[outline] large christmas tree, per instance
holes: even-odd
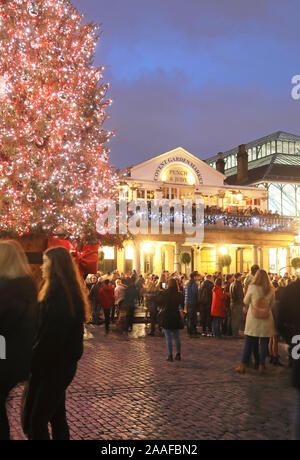
[[[110,85],[103,83],[102,68],[93,67],[94,53],[98,38],[96,25],[84,24],[82,18],[69,0],[0,0],[0,228],[0,235],[20,236],[29,234],[50,235],[59,235],[66,238],[90,242],[96,238],[96,206],[99,198],[109,198],[115,193],[116,175],[108,164],[109,149],[106,145],[113,133],[105,131],[102,126],[106,118],[105,109],[112,101],[105,96]]]

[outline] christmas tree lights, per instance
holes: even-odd
[[[106,97],[109,85],[103,82],[103,67],[97,68],[93,66],[94,51],[98,40],[98,27],[92,24],[84,24],[82,18],[69,0],[0,0],[0,37],[1,41],[0,56],[0,235],[22,236],[27,234],[56,235],[71,239],[89,241],[96,239],[96,206],[99,199],[114,197],[117,176],[108,163],[109,149],[106,144],[114,134],[103,129],[103,123],[108,117],[105,110],[113,102]]]

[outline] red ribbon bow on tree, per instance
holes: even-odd
[[[52,239],[48,239],[48,248],[61,247],[68,249],[74,258],[79,268],[81,275],[85,276],[89,274],[96,274],[98,269],[98,257],[99,245],[85,245],[80,252],[68,241],[55,238],[50,238]]]

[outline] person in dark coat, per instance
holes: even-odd
[[[211,309],[212,305],[213,293],[214,284],[211,279],[213,279],[211,275],[206,275],[205,279],[202,283],[199,290],[199,303],[201,307],[201,320],[203,331],[203,335],[210,337],[212,336],[212,322]]]
[[[30,363],[33,343],[36,332],[38,311],[37,304],[37,289],[30,272],[25,254],[20,246],[16,242],[4,241],[0,243],[0,334],[1,338],[0,361],[0,440],[10,440],[10,431],[8,419],[6,411],[6,400],[11,390],[18,384],[29,379]]]
[[[231,274],[228,275],[226,275],[226,280],[224,284],[224,292],[229,295],[228,296],[226,300],[226,318],[223,324],[222,334],[226,336],[232,336],[231,314],[230,301],[230,287],[232,283],[234,280],[234,276]]]
[[[23,430],[30,440],[49,440],[48,423],[50,422],[52,429],[52,439],[57,440],[68,440],[70,436],[65,407],[66,395],[66,389],[71,383],[76,373],[77,365],[83,353],[84,324],[89,318],[89,304],[86,292],[77,269],[69,252],[63,246],[47,250],[44,255],[43,271],[44,284],[39,294],[40,306],[40,325],[34,346],[31,367],[31,374],[23,417]]]
[[[99,298],[99,291],[102,287],[102,283],[100,279],[98,280],[97,276],[93,275],[90,279],[90,284],[87,285],[87,286],[89,290],[89,298],[91,310],[91,323],[95,325],[100,325],[100,309]]]
[[[187,313],[187,332],[190,337],[198,337],[197,324],[197,320],[198,298],[198,290],[199,292],[197,281],[199,277],[199,273],[195,271],[190,274],[190,278],[189,282],[185,285],[184,290],[185,302],[185,306]]]
[[[105,318],[105,329],[107,335],[109,331],[111,312],[115,302],[114,289],[114,288],[110,283],[109,279],[105,279],[103,287],[99,290],[99,297],[98,299],[99,303],[103,309]]]
[[[243,304],[244,296],[244,292],[241,280],[242,280],[242,273],[237,273],[234,275],[235,281],[231,284],[230,289],[231,313],[232,333],[234,337],[239,337],[239,332],[242,326],[243,312],[244,302]]]
[[[168,357],[167,361],[173,362],[173,351],[172,336],[174,337],[176,348],[176,353],[175,360],[181,361],[181,346],[179,330],[183,328],[183,308],[184,304],[183,295],[179,291],[177,283],[175,279],[171,278],[168,282],[168,287],[166,291],[160,294],[159,303],[162,307],[162,313],[161,326],[163,327],[166,339],[168,353]]]
[[[300,294],[300,277],[297,281],[286,287],[280,296],[278,307],[278,312],[277,331],[286,341],[291,346],[292,366],[293,370],[292,379],[292,383],[296,390],[296,403],[295,412],[294,435],[294,440],[300,440],[300,345],[300,306],[299,302]]]
[[[132,332],[135,310],[138,299],[138,292],[135,285],[136,280],[133,276],[128,282],[128,286],[125,291],[125,297],[124,302],[126,306],[126,332]]]

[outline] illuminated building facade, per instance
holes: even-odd
[[[191,257],[190,270],[197,270],[202,273],[221,271],[222,256],[226,254],[231,256],[231,265],[223,270],[227,272],[248,271],[253,263],[258,263],[268,271],[272,264],[270,248],[279,248],[285,260],[283,268],[290,266],[290,249],[294,242],[295,235],[294,220],[283,216],[267,215],[268,201],[268,191],[263,188],[245,185],[225,184],[227,177],[222,171],[222,159],[217,170],[182,148],[178,148],[127,169],[120,178],[119,185],[120,196],[128,201],[140,199],[147,201],[167,199],[178,199],[203,200],[205,206],[204,221],[204,239],[190,244],[186,234],[158,234],[136,235],[133,239],[126,242],[123,251],[112,248],[103,248],[104,256],[104,269],[117,269],[122,273],[129,273],[134,269],[141,273],[159,273],[164,270],[185,272],[179,261],[181,252],[188,252]],[[260,216],[258,210],[265,215]]]
[[[206,160],[210,166],[217,168],[217,162],[219,158],[223,159],[225,163],[224,171],[227,177],[226,184],[234,186],[242,185],[253,186],[268,190],[268,209],[273,212],[277,212],[280,216],[295,217],[300,217],[300,136],[294,135],[280,131],[246,144],[245,149],[247,153],[247,160],[239,165],[239,148],[235,148],[224,153]],[[276,247],[269,249],[270,267],[270,271],[277,272],[284,265],[285,257],[285,251]],[[300,249],[296,238],[295,243],[290,247],[291,257],[298,257],[300,254]]]

